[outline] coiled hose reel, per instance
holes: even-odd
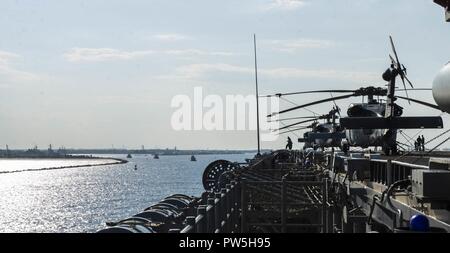
[[[202,180],[205,191],[211,191],[218,192],[228,184],[232,180],[233,176],[232,172],[237,171],[240,167],[238,163],[234,163],[226,160],[218,160],[211,163],[206,167],[204,171]]]

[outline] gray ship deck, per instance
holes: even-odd
[[[450,232],[450,199],[448,194],[450,183],[449,160],[429,157],[450,157],[450,152],[416,153],[400,156],[389,156],[354,154],[347,156],[336,153],[317,152],[306,154],[296,151],[279,150],[249,160],[243,164],[221,160],[211,163],[205,170],[203,175],[204,193],[198,197],[179,195],[170,196],[130,218],[117,222],[109,223],[110,227],[100,232],[219,233],[259,233],[300,232],[315,233],[414,232],[409,224],[415,215],[423,215],[428,220],[430,227],[426,232]]]

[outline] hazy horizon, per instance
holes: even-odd
[[[408,68],[408,76],[417,88],[430,88],[435,75],[450,59],[450,25],[443,20],[443,9],[431,1],[413,0],[370,0],[366,1],[352,0],[279,0],[219,1],[145,0],[120,1],[116,0],[64,1],[51,0],[33,1],[4,0],[0,4],[0,30],[3,38],[0,42],[0,150],[7,145],[11,148],[49,147],[113,147],[175,147],[182,149],[256,149],[256,131],[174,131],[171,126],[171,117],[176,109],[171,107],[171,99],[178,94],[193,97],[194,87],[203,87],[205,95],[254,95],[253,34],[257,35],[260,94],[270,94],[315,89],[355,89],[368,85],[379,86],[385,85],[381,75],[390,63],[388,56],[391,52],[388,36],[393,35],[402,64]],[[422,106],[399,101],[407,116],[438,115],[442,113]],[[286,136],[282,135],[277,141],[261,143],[264,149],[284,148]],[[326,94],[293,97],[289,98],[296,104],[330,96]],[[431,91],[410,92],[411,97],[434,103]],[[324,114],[331,109],[332,103],[310,107],[315,113]],[[337,101],[344,114],[348,105],[361,98]],[[312,116],[308,111],[302,110],[290,113],[287,117]],[[437,135],[436,130],[423,130],[427,140]],[[450,127],[450,117],[443,113],[444,129]],[[279,108],[289,108],[291,104],[282,101]],[[408,129],[407,134],[411,136],[420,131]],[[303,133],[290,134],[293,141]],[[294,147],[301,147],[294,141]]]
[[[58,147],[52,146],[52,149],[55,150],[62,148],[70,150],[128,150],[139,151],[143,149],[139,146],[131,147],[66,147],[62,146]],[[257,151],[257,147],[247,149],[238,147],[234,148],[205,148],[185,149],[181,149],[177,147],[176,150],[181,151],[189,151],[193,150],[198,151],[251,151]],[[174,147],[145,147],[145,150],[174,150]],[[8,147],[9,150],[23,150],[34,149],[34,145],[29,147]],[[50,147],[48,146],[37,146],[38,150],[46,150]],[[7,147],[0,147],[0,150],[4,151]],[[271,150],[273,149],[267,148],[266,148],[260,150]]]

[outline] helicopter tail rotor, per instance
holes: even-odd
[[[402,64],[400,63],[397,52],[395,46],[392,36],[389,36],[392,49],[393,53],[394,53],[395,59],[390,55],[389,54],[392,64],[392,65],[397,71],[401,79],[406,93],[406,97],[409,98],[408,92],[406,86],[406,82],[412,87],[410,88],[414,88],[413,84],[411,82],[408,78],[407,75],[407,71],[406,67]],[[408,102],[409,103],[410,103],[409,99]]]

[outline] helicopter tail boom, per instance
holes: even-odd
[[[392,118],[372,117],[347,117],[345,118],[341,118],[340,121],[341,126],[347,129],[416,129],[425,128],[429,129],[442,128],[443,126],[443,122],[441,117],[396,117]]]

